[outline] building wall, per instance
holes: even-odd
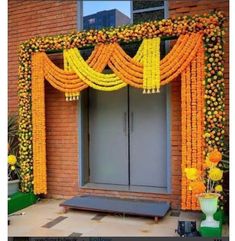
[[[8,72],[8,106],[9,112],[16,112],[18,103],[17,92],[18,70],[18,47],[21,43],[34,36],[38,36],[51,35],[59,33],[66,33],[76,29],[77,23],[77,1],[75,0],[66,1],[56,0],[42,0],[44,1],[26,0],[22,1],[16,0],[8,0],[8,51],[9,55],[8,60],[9,71]]]
[[[120,26],[130,24],[130,18],[118,10],[117,9],[115,13],[116,15],[116,26]]]
[[[63,94],[54,89],[47,82],[46,87],[46,117],[47,139],[47,163],[48,185],[48,197],[60,197],[67,198],[76,195],[87,194],[111,196],[157,200],[170,200],[173,208],[180,208],[181,170],[181,140],[180,79],[176,79],[171,85],[172,122],[171,127],[172,131],[171,135],[172,141],[172,195],[164,195],[123,192],[117,191],[109,191],[79,188],[78,166],[78,157],[79,153],[78,146],[78,111],[76,102],[66,102]],[[9,112],[17,111],[17,46],[23,41],[33,36],[68,32],[76,28],[77,8],[76,1],[57,1],[53,0],[41,1],[26,0],[26,1],[9,0]],[[192,15],[198,13],[203,13],[215,8],[228,12],[228,1],[223,0],[209,1],[208,0],[180,1],[169,1],[169,13],[170,17],[187,14]],[[226,110],[228,111],[228,36],[226,33],[225,58],[226,98]],[[62,55],[54,55],[50,57],[57,65],[62,67]],[[225,25],[228,26],[228,21]]]

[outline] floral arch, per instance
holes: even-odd
[[[45,102],[44,83],[46,79],[55,89],[65,93],[66,100],[77,100],[81,91],[89,87],[104,91],[113,91],[129,85],[138,88],[142,88],[144,93],[151,94],[159,92],[162,86],[174,80],[177,76],[181,76],[182,161],[181,165],[183,170],[187,167],[195,167],[202,170],[203,166],[202,161],[209,150],[216,148],[223,152],[224,124],[225,120],[224,107],[223,51],[223,15],[219,11],[211,14],[178,17],[174,19],[167,19],[105,30],[92,30],[69,34],[43,37],[35,37],[21,44],[19,55],[19,112],[21,183],[21,191],[26,192],[32,191],[36,194],[47,193],[46,165]],[[182,170],[181,193],[181,209],[198,209],[198,204],[187,187],[188,182]],[[168,54],[161,61],[159,52],[161,38],[173,38],[177,38],[176,43]],[[143,41],[133,59],[125,53],[119,44],[132,41]],[[64,57],[64,69],[60,69],[51,62],[46,54],[51,51],[63,51]],[[95,46],[94,50],[86,61],[81,56],[79,48]],[[113,74],[106,74],[102,73],[106,65],[112,70]]]

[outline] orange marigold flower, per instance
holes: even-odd
[[[221,161],[222,160],[222,156],[221,152],[217,151],[219,150],[215,150],[211,152],[210,151],[209,157],[210,161],[214,163],[217,163]]]
[[[205,192],[206,188],[204,183],[202,181],[198,181],[196,182],[192,182],[190,186],[191,186],[192,191],[194,195],[200,194]]]

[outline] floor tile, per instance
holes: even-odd
[[[42,226],[44,228],[50,228],[56,225],[61,222],[68,217],[60,216],[56,218]]]
[[[73,233],[68,236],[71,237],[79,237],[83,234],[81,233],[79,233],[73,232]]]
[[[108,215],[104,213],[98,213],[91,219],[94,220],[100,220],[104,218],[104,217]]]

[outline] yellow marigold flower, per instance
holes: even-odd
[[[210,168],[209,174],[209,178],[213,181],[217,181],[221,180],[223,175],[223,171],[220,169],[216,167],[215,167],[211,169]]]
[[[15,170],[15,166],[13,165],[10,167],[13,172]]]
[[[185,168],[186,177],[190,180],[195,180],[199,177],[199,173],[197,169],[195,168]]]
[[[222,192],[223,190],[223,189],[222,185],[216,185],[215,187],[215,191],[218,192]]]
[[[8,164],[11,165],[15,165],[17,161],[17,160],[15,155],[9,155],[8,158]]]

